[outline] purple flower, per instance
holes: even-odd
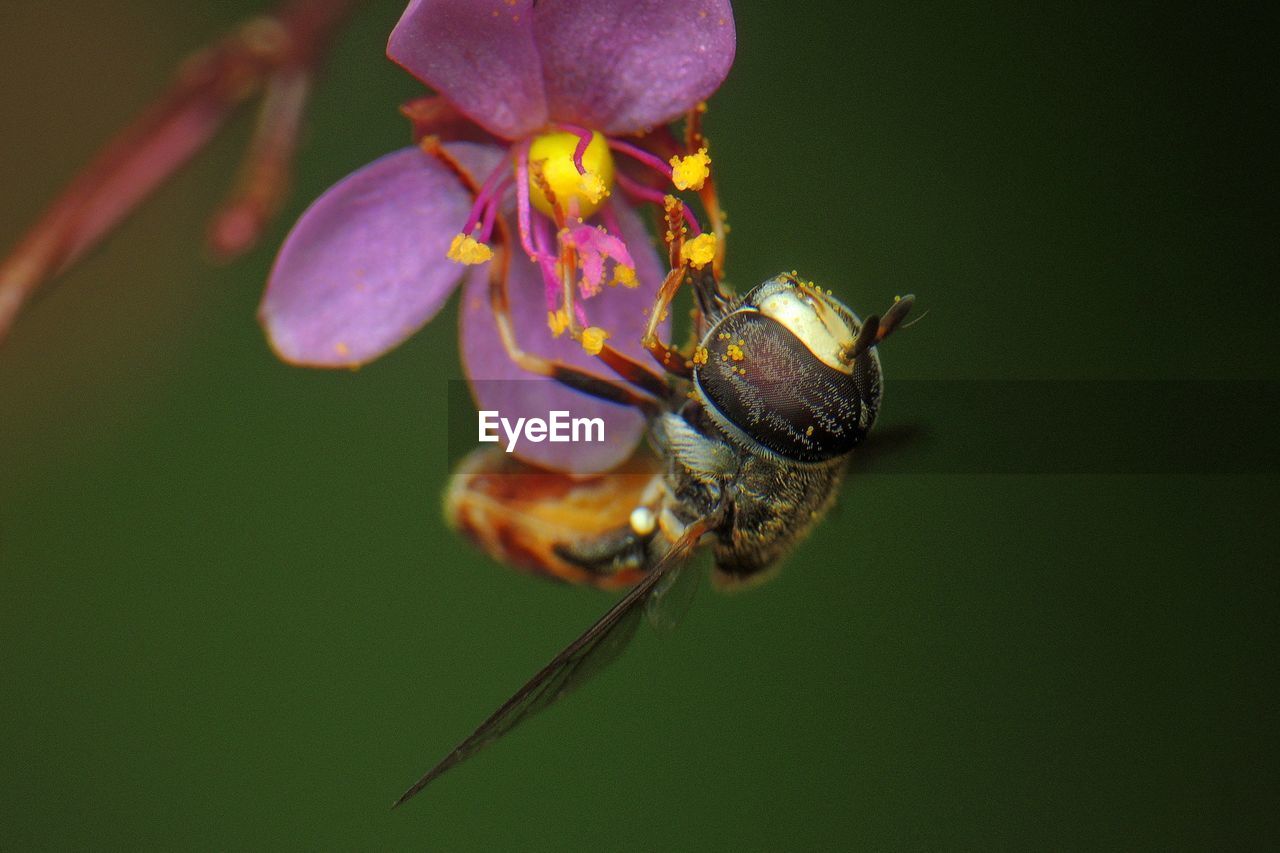
[[[525,444],[525,459],[578,474],[606,470],[627,456],[644,429],[640,416],[525,373],[510,360],[502,344],[487,292],[497,232],[515,233],[507,281],[513,328],[524,351],[607,376],[593,356],[603,341],[633,358],[646,358],[640,343],[648,306],[664,271],[633,207],[611,191],[620,186],[630,202],[663,204],[670,196],[614,167],[613,154],[622,154],[682,189],[698,189],[706,175],[706,151],[667,161],[647,150],[637,136],[689,112],[720,85],[733,60],[735,37],[729,0],[539,0],[422,0],[413,0],[391,34],[387,54],[445,99],[417,120],[425,144],[385,155],[329,188],[301,217],[280,251],[261,306],[261,317],[274,350],[287,362],[318,367],[353,367],[375,359],[407,338],[435,315],[455,287],[465,280],[460,317],[461,349],[479,408],[517,410],[512,397],[529,395],[528,409],[553,407],[590,417],[607,412],[612,433],[606,446]],[[618,285],[606,297],[592,299],[604,286]],[[685,207],[686,218],[696,234],[697,223]]]

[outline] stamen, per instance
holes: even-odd
[[[710,175],[709,167],[711,162],[705,147],[699,149],[696,153],[685,157],[672,157],[670,163],[672,170],[672,181],[675,187],[680,190],[701,190],[706,180]]]
[[[496,167],[486,179],[480,190],[476,195],[471,210],[462,230],[463,234],[470,234],[484,214],[500,184],[504,184],[503,178],[510,175],[505,157],[502,162]],[[502,192],[497,192],[499,199]],[[505,190],[505,185],[501,188]]]
[[[615,264],[613,279],[609,282],[611,286],[619,284],[629,289],[633,289],[639,286],[635,270],[633,267],[622,264]]]
[[[614,177],[624,191],[633,196],[664,207],[667,195],[637,182],[618,172]],[[690,229],[691,233],[697,235],[701,234],[701,229],[691,209],[683,201],[679,201],[682,208],[682,214]]]
[[[597,355],[603,350],[605,340],[610,337],[609,333],[600,327],[590,326],[583,330],[581,341],[583,348],[588,354]]]
[[[497,214],[501,205],[501,198],[506,186],[505,181],[503,187],[490,202],[486,208],[479,238],[481,242],[488,242],[492,235]]]
[[[447,256],[450,260],[467,265],[475,265],[484,263],[492,259],[493,253],[491,248],[468,235],[459,233],[454,237],[447,252]]]
[[[548,312],[548,325],[554,337],[559,339],[569,326],[569,318],[567,313],[563,307],[556,310]]]
[[[627,155],[656,171],[669,180],[672,176],[672,167],[654,155],[635,145],[621,140],[610,138],[608,142],[610,148]]]
[[[717,240],[714,234],[707,233],[699,235],[683,244],[680,251],[681,259],[696,269],[700,269],[715,258]]]
[[[526,141],[517,149],[515,166],[516,180],[517,206],[517,223],[522,247],[531,260],[537,260],[539,254],[532,245],[530,224],[531,214],[530,208],[529,175],[529,153],[530,143]]]

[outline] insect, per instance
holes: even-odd
[[[619,654],[635,632],[643,613],[671,595],[684,564],[699,545],[709,544],[714,554],[714,579],[718,586],[740,586],[764,580],[832,504],[849,455],[873,426],[881,398],[881,366],[876,346],[902,324],[914,301],[902,296],[882,315],[860,319],[836,298],[793,274],[781,274],[736,297],[723,291],[712,271],[674,268],[659,290],[644,345],[664,369],[664,376],[607,349],[601,357],[625,382],[611,382],[546,362],[529,366],[585,392],[642,408],[648,414],[650,453],[636,456],[620,473],[583,484],[550,472],[539,472],[494,449],[474,452],[455,474],[446,496],[446,511],[453,523],[494,557],[533,572],[608,588],[631,586],[625,596],[546,665],[475,730],[399,798],[398,806],[445,773],[585,681]],[[693,351],[682,352],[658,340],[657,326],[682,283],[692,288],[695,304]],[[492,277],[491,299],[500,327],[506,317],[502,275]]]

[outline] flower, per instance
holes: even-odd
[[[284,243],[271,274],[259,313],[275,352],[287,362],[320,367],[353,367],[373,360],[405,340],[435,315],[456,286],[465,280],[460,321],[462,356],[479,408],[512,409],[512,396],[533,395],[544,413],[551,404],[585,416],[608,410],[614,431],[606,448],[531,443],[521,453],[527,460],[582,474],[605,470],[625,458],[643,430],[642,418],[545,380],[533,380],[509,358],[488,297],[493,235],[505,229],[520,236],[496,251],[512,251],[506,285],[513,329],[523,351],[609,377],[592,356],[606,345],[634,358],[646,358],[640,340],[650,299],[664,271],[636,213],[623,199],[666,206],[672,197],[619,170],[614,154],[697,190],[710,161],[704,150],[670,162],[647,149],[639,136],[694,109],[721,84],[733,60],[735,37],[729,0],[461,0],[412,0],[390,37],[387,55],[440,94],[409,108],[422,144],[384,156],[332,186],[304,213]],[[683,213],[695,237],[701,231],[686,205]],[[615,283],[608,298],[587,301]]]

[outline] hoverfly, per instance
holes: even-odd
[[[544,374],[585,392],[642,408],[648,416],[650,453],[634,456],[623,473],[584,483],[525,465],[494,449],[473,452],[453,477],[445,499],[449,520],[496,559],[532,572],[606,588],[631,587],[625,596],[554,658],[399,798],[397,807],[439,777],[585,681],[619,654],[636,631],[642,613],[667,594],[693,550],[705,543],[712,545],[717,586],[744,585],[764,579],[831,506],[849,455],[873,426],[881,398],[881,368],[876,346],[902,324],[914,301],[910,295],[896,300],[884,314],[861,320],[835,297],[792,274],[777,275],[736,298],[723,290],[712,270],[695,271],[686,266],[673,269],[659,290],[644,344],[665,371],[662,376],[606,347],[601,359],[626,382],[609,382],[571,368],[541,365]],[[687,283],[694,294],[694,349],[685,353],[658,340],[657,327],[680,286]],[[505,293],[497,275],[489,293],[500,326],[504,321]]]

